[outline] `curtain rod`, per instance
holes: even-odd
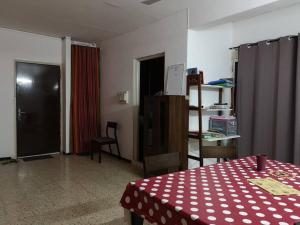
[[[278,38],[274,39],[270,39],[265,41],[266,43],[270,43],[279,41],[280,39],[281,38]],[[257,43],[249,43],[248,45],[249,47],[258,45],[259,42],[255,42]],[[239,49],[241,45],[239,46],[229,48],[229,50],[237,50]],[[298,35],[292,35],[288,36],[289,39],[293,39],[298,37]]]
[[[72,41],[70,42],[74,45],[78,45],[83,46],[96,48],[97,46],[97,44],[95,43],[88,43],[77,41]]]

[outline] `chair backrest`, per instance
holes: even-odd
[[[118,124],[115,122],[108,121],[106,127],[106,136],[109,137],[110,137],[109,134],[109,129],[113,129],[114,131],[114,138],[117,139],[117,130]]]
[[[148,156],[144,157],[144,177],[146,178],[157,175],[162,175],[170,172],[174,172],[180,170],[181,161],[180,158],[180,154],[179,152],[175,152],[173,153],[161,154],[152,156]]]

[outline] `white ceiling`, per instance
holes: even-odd
[[[95,42],[125,33],[154,22],[186,8],[190,8],[190,25],[195,28],[216,19],[229,16],[235,13],[239,13],[271,3],[288,0],[163,0],[153,5],[149,6],[140,3],[143,0],[0,0],[0,27],[4,27],[14,29],[58,37],[69,36],[77,40]]]
[[[172,4],[158,3],[152,6],[147,6],[140,3],[143,0],[0,0],[0,27],[6,27],[26,31],[54,36],[71,36],[76,39],[88,41],[97,41],[134,30],[140,27],[154,22],[174,13],[179,9],[182,9],[182,4],[176,6]]]

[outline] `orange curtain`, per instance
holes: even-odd
[[[72,45],[72,59],[71,57],[72,65],[72,107],[71,111],[72,115],[72,134],[73,138],[72,141],[73,153],[78,154],[84,154],[89,152],[91,147],[91,139],[97,136],[100,129],[100,121],[99,117],[100,105],[100,77],[99,73],[100,53],[99,48],[86,47],[74,45]]]

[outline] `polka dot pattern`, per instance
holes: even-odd
[[[291,179],[279,180],[285,184],[300,190],[300,167],[271,160],[267,162],[267,171],[259,172],[255,171],[256,163],[255,157],[248,157],[227,162],[161,176],[129,183],[123,196],[120,204],[125,208],[141,216],[151,223],[158,225],[196,225],[207,224],[216,225],[220,224],[224,225],[228,224],[243,225],[247,224],[276,225],[291,225],[300,221],[300,196],[274,196],[247,181],[247,179],[262,178],[270,177],[277,179],[268,173],[268,170],[284,170],[296,175]]]

